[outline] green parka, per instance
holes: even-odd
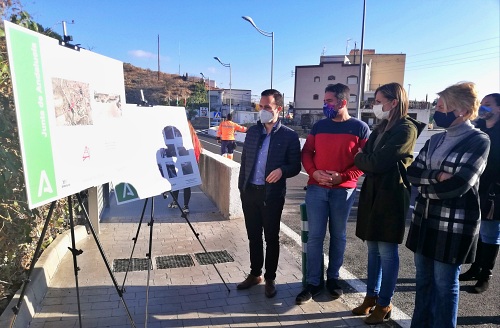
[[[375,141],[382,131],[376,128],[370,136],[362,152],[358,153],[354,159],[355,165],[364,172],[365,176],[360,193],[357,215],[356,236],[363,240],[388,242],[401,244],[403,240],[406,215],[409,207],[410,191],[404,183],[402,174],[406,175],[406,169],[412,162],[415,143],[418,136],[425,127],[425,123],[419,122],[406,115],[381,136],[380,140],[375,147]]]

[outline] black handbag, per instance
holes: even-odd
[[[488,194],[481,197],[480,199],[481,215],[481,219],[486,220],[500,220],[500,190],[499,192],[500,186],[493,182],[488,190]]]

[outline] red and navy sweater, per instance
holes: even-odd
[[[355,118],[351,118],[343,122],[336,122],[330,119],[325,118],[315,123],[308,136],[302,150],[302,163],[306,171],[309,175],[308,185],[319,183],[312,177],[315,170],[326,170],[339,172],[342,179],[342,183],[332,188],[355,188],[358,178],[364,173],[354,165],[354,158],[359,148],[363,148],[368,139],[370,131],[368,125],[364,122]]]

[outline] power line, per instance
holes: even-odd
[[[479,43],[496,39],[499,39],[500,37],[500,36],[495,37],[477,41],[463,44],[455,46],[439,49],[427,52],[414,54],[412,55],[408,55],[408,57],[417,56],[430,53],[442,51],[450,49],[462,47],[468,45]]]
[[[457,54],[453,54],[445,56],[437,57],[428,59],[424,59],[415,61],[410,61],[411,64],[419,62],[426,61],[443,58],[446,58],[459,55],[470,53],[472,53],[485,50],[493,49],[497,49],[500,47],[496,46],[498,47],[492,47],[484,48],[466,52],[464,52]],[[408,61],[407,64],[409,63]]]

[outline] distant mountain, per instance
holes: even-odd
[[[140,89],[143,90],[144,97],[147,102],[152,105],[168,105],[170,100],[170,105],[176,105],[178,98],[179,106],[184,106],[184,99],[190,96],[193,88],[193,84],[199,82],[200,78],[192,76],[172,74],[160,72],[161,73],[147,69],[136,67],[128,63],[123,63],[125,84],[126,103],[137,104],[142,102]]]

